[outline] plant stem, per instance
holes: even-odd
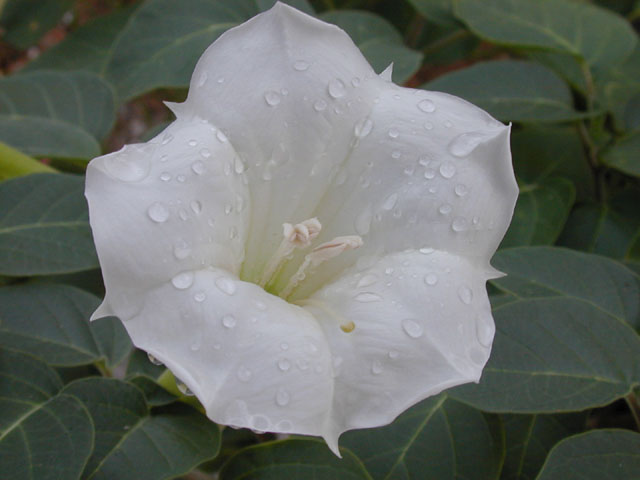
[[[33,173],[46,172],[54,173],[58,170],[44,164],[1,142],[0,143],[0,180],[29,174]]]

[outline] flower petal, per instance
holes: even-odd
[[[194,271],[189,284],[177,285],[166,282],[147,293],[142,311],[124,323],[135,344],[163,362],[198,397],[210,418],[218,423],[264,431],[321,435],[332,391],[330,357],[322,329],[307,311],[268,293],[254,284],[240,281],[219,268]]]
[[[322,202],[313,213],[324,226],[318,241],[327,241],[338,235],[358,234],[363,238],[364,244],[356,253],[350,252],[339,262],[327,262],[294,293],[293,298],[304,298],[358,258],[382,255],[407,249],[433,248],[465,256],[476,265],[491,272],[489,261],[508,227],[518,191],[511,164],[509,145],[509,128],[496,121],[485,112],[463,100],[446,94],[401,88],[387,83],[388,87],[381,95],[370,115],[370,134],[361,138]],[[282,277],[286,277],[294,266],[289,265]]]
[[[367,115],[382,83],[347,34],[340,29],[302,13],[279,2],[272,9],[225,33],[204,53],[194,72],[187,101],[175,110],[180,119],[195,113],[222,127],[237,151],[246,162],[252,197],[252,221],[243,278],[256,281],[269,255],[273,253],[282,238],[282,223],[289,222],[294,224],[307,219],[326,190],[332,176],[349,153],[355,124]]]
[[[106,300],[93,318],[115,314],[125,321],[137,313],[148,290],[173,278],[183,272],[199,268],[205,263],[237,273],[243,259],[243,245],[246,237],[248,193],[241,176],[234,169],[239,159],[231,146],[217,137],[215,128],[205,122],[194,120],[190,122],[176,121],[157,137],[145,144],[127,146],[117,152],[94,159],[87,168],[86,195],[89,203],[90,221],[107,291]]]
[[[348,429],[372,427],[387,424],[408,407],[425,398],[452,386],[479,380],[483,367],[488,358],[495,329],[485,286],[487,275],[463,257],[439,250],[412,251],[387,255],[368,268],[354,268],[301,303],[319,320],[332,351],[335,381],[333,403],[325,437],[329,442],[336,441],[339,434]],[[347,333],[340,326],[351,323],[353,330]]]

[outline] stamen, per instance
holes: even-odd
[[[280,296],[286,299],[298,285],[302,281],[306,278],[306,270],[310,268],[315,268],[326,261],[339,255],[344,252],[358,248],[364,243],[361,236],[351,235],[345,236],[337,237],[330,241],[322,244],[317,247],[309,254],[305,256],[305,260],[294,275],[290,279],[284,289],[280,292]]]
[[[278,273],[289,256],[293,253],[296,248],[304,248],[308,247],[321,231],[322,226],[316,218],[311,218],[295,225],[287,223],[283,224],[283,239],[275,253],[271,258],[265,268],[258,284],[263,287]]]

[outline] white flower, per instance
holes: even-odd
[[[279,3],[274,8],[223,34],[204,54],[195,69],[186,103],[172,106],[178,119],[154,140],[94,159],[88,167],[86,187],[91,223],[106,285],[107,296],[93,318],[116,314],[124,323],[134,343],[166,364],[196,395],[214,422],[259,430],[323,436],[336,453],[338,436],[346,430],[387,424],[408,407],[447,388],[479,379],[490,352],[495,329],[484,282],[498,273],[488,264],[510,221],[517,193],[510,160],[509,129],[466,101],[445,94],[402,88],[376,75],[347,35],[341,30]]]

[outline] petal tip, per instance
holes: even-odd
[[[394,62],[392,62],[379,74],[379,78],[384,81],[387,82],[391,83],[392,82],[392,78]]]

